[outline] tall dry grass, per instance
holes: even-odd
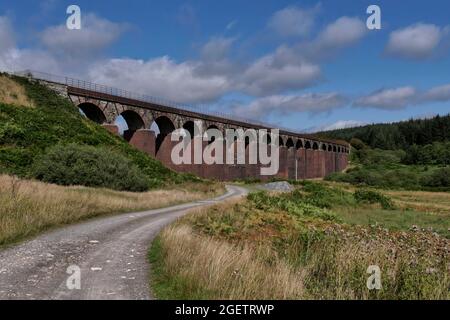
[[[341,300],[360,299],[450,299],[450,240],[435,233],[415,231],[393,231],[377,226],[355,226],[308,217],[295,216],[283,211],[257,208],[248,200],[232,201],[196,211],[182,218],[173,225],[165,229],[151,251],[151,262],[155,265],[152,283],[158,297],[172,299],[335,299]],[[367,285],[369,266],[378,266],[381,271],[382,290],[368,290]]]
[[[296,271],[284,261],[271,257],[271,253],[264,248],[239,247],[230,243],[217,241],[209,238],[193,234],[192,229],[186,225],[167,227],[160,235],[161,250],[164,272],[167,276],[176,280],[180,290],[184,290],[187,297],[196,297],[212,299],[297,299],[303,296],[303,274]],[[265,263],[264,259],[272,259],[271,263]]]
[[[83,187],[65,187],[26,180],[21,180],[15,177],[4,175],[0,175],[0,246],[37,233],[48,228],[75,222],[84,219],[104,214],[126,212],[153,209],[186,202],[204,199],[223,192],[223,186],[214,184],[210,185],[196,184],[182,185],[170,190],[159,190],[142,193],[121,192],[104,189],[99,189]]]
[[[26,93],[24,88],[11,79],[4,75],[0,75],[0,101],[1,103],[18,105],[21,106],[34,107],[34,103],[29,99]]]

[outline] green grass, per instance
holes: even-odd
[[[337,208],[333,211],[346,223],[356,225],[379,226],[394,231],[410,231],[414,225],[421,229],[432,230],[450,239],[450,214],[438,214],[423,212],[408,210],[384,210],[380,208],[353,208],[343,207],[341,208]]]
[[[57,144],[63,145],[72,144],[86,145],[105,148],[127,157],[148,179],[150,188],[158,187],[167,184],[198,180],[195,176],[176,173],[166,168],[158,161],[149,157],[128,144],[125,140],[110,133],[100,126],[84,118],[72,103],[44,86],[20,77],[11,78],[22,86],[23,86],[27,95],[34,103],[35,107],[25,107],[0,103],[0,173],[14,174],[23,177],[30,177],[32,165],[37,157],[44,154],[48,148]]]

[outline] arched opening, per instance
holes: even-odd
[[[308,140],[305,144],[305,149],[311,149],[311,142],[309,141]]]
[[[322,144],[322,148],[320,148],[324,151],[328,150],[327,149],[327,145],[326,144]]]
[[[279,138],[279,144],[280,148],[282,146],[284,146],[284,142],[281,136]]]
[[[183,124],[183,129],[187,131],[192,139],[194,138],[195,132],[195,125],[193,121],[187,121],[187,122]]]
[[[332,145],[328,145],[328,151],[331,152],[332,150]]]
[[[341,147],[338,147],[337,152],[340,153],[341,151]]]
[[[318,150],[319,148],[319,146],[317,142],[314,142],[312,146],[313,151],[314,150]]]
[[[294,143],[292,139],[293,138],[288,138],[288,139],[286,143],[286,147],[289,149],[294,147]]]
[[[298,139],[296,145],[296,149],[299,149],[304,147],[303,143],[301,139]]]
[[[337,152],[337,150],[336,146],[333,146],[333,152]]]
[[[145,128],[145,124],[140,115],[134,111],[128,110],[122,113],[115,122],[119,128],[119,132],[123,132],[123,136],[125,140],[130,141],[137,130]]]
[[[106,118],[102,110],[96,105],[92,103],[82,103],[78,105],[78,106],[80,113],[85,116],[90,120],[99,124],[102,124],[106,122]]]
[[[157,154],[160,148],[166,137],[170,134],[175,130],[175,126],[169,118],[165,116],[161,116],[154,120],[150,129],[154,131],[156,136],[156,141],[155,150],[156,154]]]
[[[215,125],[209,125],[205,133],[205,137],[206,137],[208,141],[208,145],[212,144],[216,139],[216,137],[208,130],[218,130],[219,132],[219,128]]]

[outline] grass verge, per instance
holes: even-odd
[[[12,176],[0,175],[0,245],[6,245],[37,234],[47,229],[76,222],[85,219],[107,214],[146,210],[164,207],[181,203],[208,198],[224,192],[223,184],[189,183],[181,184],[169,189],[154,190],[142,193],[122,192],[105,189],[97,189],[85,187],[65,187],[28,180],[23,180]]]
[[[231,202],[198,211],[182,218],[162,232],[150,250],[150,260],[153,266],[151,282],[156,296],[161,299],[450,299],[450,238],[446,237],[445,230],[436,231],[443,220],[428,221],[433,230],[418,226],[410,228],[414,223],[427,221],[429,213],[442,216],[443,212],[417,212],[405,209],[395,196],[372,192],[361,202],[361,194],[335,184],[305,182],[292,193],[282,194],[256,193],[239,202]],[[382,290],[371,290],[367,289],[368,267],[378,265],[381,271]],[[388,199],[393,204],[391,209],[382,209]],[[427,198],[422,194],[425,208]],[[360,219],[371,215],[374,219]],[[405,197],[406,192],[402,192],[400,197]],[[432,198],[434,193],[426,193]]]

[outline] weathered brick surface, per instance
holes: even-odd
[[[111,133],[117,135],[119,135],[119,129],[117,125],[109,124],[103,124],[102,126]]]
[[[155,140],[156,140],[154,131],[142,129],[141,130],[137,130],[132,136],[130,139],[130,144],[134,146],[138,149],[144,152],[153,157],[155,157]]]

